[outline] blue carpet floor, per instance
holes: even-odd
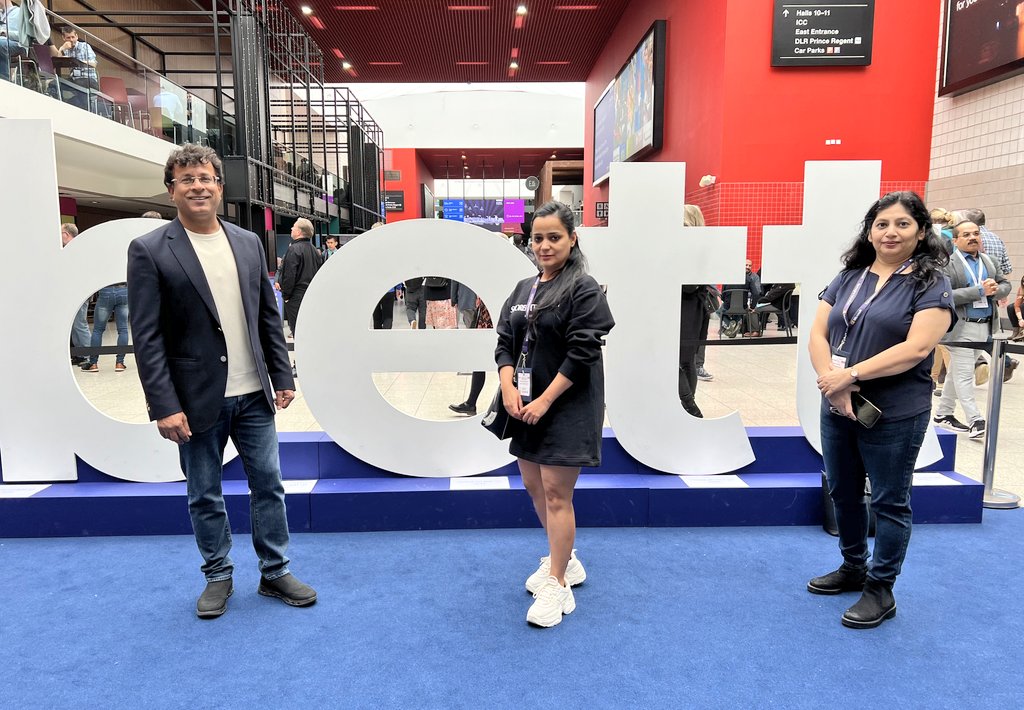
[[[236,590],[226,615],[213,621],[198,621],[192,610],[203,585],[191,537],[1,540],[0,708],[682,708],[1022,708],[1024,613],[1024,511],[987,511],[983,525],[917,526],[897,591],[899,616],[872,632],[842,628],[838,618],[857,596],[821,597],[805,592],[806,579],[836,566],[836,541],[815,528],[583,529],[577,543],[590,578],[577,592],[578,610],[553,629],[538,630],[524,623],[530,598],[521,585],[546,547],[540,530],[511,530],[295,535],[291,550],[294,572],[317,587],[321,601],[312,608],[294,609],[255,593],[258,575],[248,538],[235,539]]]

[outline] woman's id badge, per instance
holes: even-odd
[[[845,369],[848,357],[846,353],[836,350],[832,352],[831,360],[832,364],[835,369]]]
[[[527,403],[531,401],[532,372],[532,368],[521,367],[516,370],[516,382],[518,391],[523,402]]]

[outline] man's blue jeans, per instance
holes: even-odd
[[[72,324],[72,334],[71,338],[72,342],[75,347],[90,347],[92,337],[87,318],[88,304],[88,300],[82,304]]]
[[[205,561],[201,569],[209,582],[225,580],[232,576],[233,564],[229,557],[232,539],[222,491],[223,453],[229,436],[239,452],[249,483],[252,538],[262,576],[269,581],[289,573],[286,553],[289,536],[274,414],[261,390],[250,394],[225,398],[218,420],[212,428],[202,432],[193,431],[190,441],[180,446],[180,460],[187,482],[189,512],[198,547]]]
[[[97,348],[102,345],[103,335],[108,321],[113,311],[117,329],[117,346],[124,347],[128,345],[129,335],[129,318],[127,292],[127,286],[109,286],[101,289],[98,293],[97,300],[94,311],[93,330],[91,340],[91,347]],[[116,362],[123,365],[125,358],[125,351],[117,351]],[[96,364],[98,360],[98,355],[90,355],[89,364]]]
[[[910,497],[914,467],[928,424],[930,412],[893,422],[880,421],[870,430],[855,421],[823,410],[821,416],[821,441],[829,492],[834,503],[841,552],[847,564],[866,566],[869,557],[867,540],[869,525],[868,508],[864,501],[865,475],[871,482],[871,509],[876,515],[875,546],[868,578],[892,584],[900,571],[911,534],[912,515]]]

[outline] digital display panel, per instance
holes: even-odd
[[[943,28],[943,48],[939,95],[958,93],[983,86],[1024,71],[1024,3],[1020,0],[946,0]]]

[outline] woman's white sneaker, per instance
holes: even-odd
[[[540,557],[540,565],[536,571],[527,578],[525,585],[526,589],[530,594],[535,594],[543,587],[550,575],[550,556]],[[573,549],[566,569],[565,578],[567,584],[572,587],[581,585],[586,579],[585,569],[576,556],[576,550]]]
[[[564,614],[572,613],[576,607],[574,596],[571,588],[568,584],[564,587],[559,584],[556,578],[548,577],[544,584],[534,596],[535,600],[528,611],[527,616],[527,622],[540,627],[551,627],[560,623]]]

